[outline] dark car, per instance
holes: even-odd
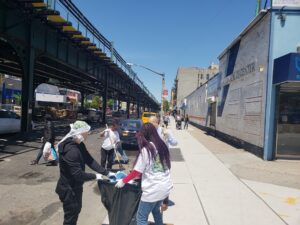
[[[124,146],[125,145],[130,145],[137,146],[137,144],[136,133],[141,129],[142,125],[142,121],[138,119],[126,119],[128,120],[123,120],[120,124],[120,138]]]
[[[112,113],[112,117],[122,117],[122,115],[120,111],[113,111]]]

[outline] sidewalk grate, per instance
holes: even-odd
[[[170,148],[170,155],[171,161],[178,162],[183,162],[184,160],[183,155],[182,157],[181,149],[179,148]]]

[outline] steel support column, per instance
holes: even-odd
[[[81,110],[85,109],[84,108],[84,104],[85,94],[82,90],[81,95]]]
[[[107,100],[108,84],[108,73],[106,69],[105,71],[105,82],[104,89],[102,97],[103,99],[102,106],[103,110],[102,119],[102,123],[105,124],[106,122],[106,116]]]
[[[140,104],[138,98],[137,99],[137,118],[140,118]]]
[[[0,30],[2,33],[5,29],[6,21],[6,13],[7,11],[5,6],[1,1],[0,6]]]
[[[26,132],[31,130],[32,112],[33,106],[34,108],[33,96],[34,92],[33,87],[34,65],[35,59],[35,51],[32,45],[33,31],[32,24],[31,21],[28,27],[28,43],[26,51],[26,56],[24,61],[23,59],[23,63],[24,75],[22,81],[22,109],[21,130],[22,132]]]
[[[127,119],[131,118],[130,117],[130,100],[127,100],[126,107]]]

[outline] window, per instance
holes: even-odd
[[[209,74],[207,74],[206,77],[207,80],[209,80]]]
[[[203,79],[203,74],[201,74],[201,79]]]
[[[240,41],[238,41],[234,46],[233,45],[229,51],[229,57],[227,66],[226,75],[227,76],[231,75],[233,73],[235,64],[239,49],[240,43]]]

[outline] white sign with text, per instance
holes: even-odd
[[[284,6],[290,8],[300,8],[300,0],[273,0],[272,3],[272,7],[275,8],[280,8]]]

